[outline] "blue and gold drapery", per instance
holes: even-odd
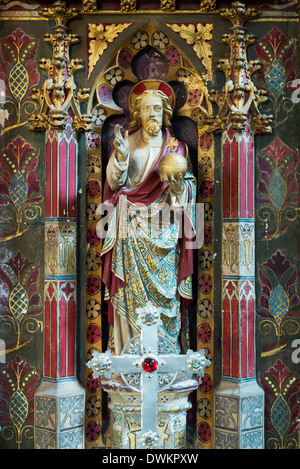
[[[118,289],[111,299],[114,310],[136,330],[137,335],[140,331],[136,323],[137,318],[136,309],[145,306],[149,300],[156,306],[162,309],[162,318],[163,324],[161,333],[178,346],[178,339],[182,325],[180,308],[181,308],[180,296],[188,299],[192,299],[192,285],[191,276],[186,277],[178,283],[179,251],[179,242],[185,228],[181,221],[181,216],[176,215],[169,203],[169,194],[166,190],[156,201],[149,205],[135,204],[129,201],[124,194],[120,196],[117,208],[110,217],[109,228],[103,247],[103,252],[108,251],[114,244],[112,256],[112,270],[115,276],[121,280],[125,286]],[[194,178],[190,175],[187,179],[190,190],[190,202],[186,207],[185,214],[194,228],[195,224],[195,208],[194,204],[196,189]],[[108,289],[104,299],[109,299]]]

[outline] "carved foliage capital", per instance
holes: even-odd
[[[61,130],[65,130],[69,110],[71,107],[76,117],[74,121],[74,130],[84,131],[90,129],[91,119],[87,116],[82,116],[80,110],[80,104],[89,97],[89,90],[85,89],[76,91],[76,85],[74,81],[74,74],[83,68],[81,59],[70,59],[69,52],[70,45],[76,44],[79,40],[77,34],[67,33],[66,22],[70,19],[78,16],[79,11],[73,8],[66,8],[65,2],[59,1],[55,1],[52,8],[43,9],[40,14],[50,19],[54,19],[56,23],[53,34],[45,34],[44,39],[46,43],[51,45],[53,49],[53,53],[52,58],[42,58],[39,65],[43,69],[47,71],[48,77],[40,89],[34,88],[32,95],[32,99],[38,102],[40,106],[40,110],[39,114],[32,115],[30,119],[30,130],[39,131],[44,131],[50,128]]]
[[[59,0],[58,0],[53,3],[53,7],[51,8],[45,8],[40,11],[39,12],[40,15],[45,17],[49,19],[54,19],[56,22],[57,27],[58,25],[65,26],[67,22],[71,19],[76,17],[79,16],[79,10],[74,8],[67,8],[66,6],[66,2]]]
[[[260,11],[253,8],[246,8],[246,5],[240,2],[236,1],[232,3],[232,9],[220,9],[220,15],[225,18],[230,20],[234,26],[242,26],[248,21],[256,18],[261,15]]]
[[[232,9],[221,10],[221,15],[225,18],[229,19],[233,24],[230,34],[225,34],[222,39],[225,44],[229,45],[230,49],[230,58],[219,60],[217,68],[225,74],[226,81],[222,91],[211,90],[210,95],[210,100],[218,105],[218,116],[210,116],[206,119],[212,132],[222,132],[230,122],[234,130],[238,132],[243,132],[250,121],[253,132],[271,133],[271,126],[272,116],[266,116],[261,114],[258,107],[267,100],[266,96],[261,90],[257,90],[251,78],[256,73],[260,70],[260,62],[257,60],[248,61],[247,56],[247,47],[255,42],[255,36],[251,34],[247,34],[243,24],[250,19],[256,18],[260,13],[256,10],[247,8],[241,2],[232,2]]]

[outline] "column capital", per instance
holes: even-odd
[[[44,41],[52,46],[53,50],[52,58],[42,58],[40,61],[40,68],[46,70],[48,77],[40,88],[34,88],[32,91],[32,99],[38,102],[40,108],[38,114],[33,114],[29,119],[30,125],[28,130],[35,131],[46,131],[50,129],[57,129],[62,132],[66,127],[70,109],[74,115],[73,122],[73,130],[77,132],[87,131],[91,129],[91,116],[82,113],[80,107],[82,102],[89,98],[89,89],[85,88],[77,90],[74,78],[75,73],[83,68],[81,59],[70,59],[69,49],[71,45],[79,42],[77,34],[69,33],[67,31],[66,23],[71,19],[79,16],[79,10],[72,8],[66,8],[65,2],[59,1],[55,1],[52,8],[45,8],[39,12],[40,15],[55,21],[56,25],[53,29],[53,34],[44,34]]]
[[[255,36],[251,34],[247,34],[244,25],[246,21],[256,18],[260,13],[259,11],[251,8],[246,9],[245,5],[239,2],[232,2],[232,9],[225,9],[220,11],[221,16],[231,21],[233,25],[229,34],[223,34],[222,41],[230,47],[230,58],[220,59],[216,68],[225,74],[226,81],[222,91],[215,90],[211,90],[209,99],[217,104],[219,109],[217,115],[211,115],[207,116],[206,121],[210,126],[209,130],[215,133],[225,131],[230,123],[235,131],[240,133],[244,132],[247,126],[248,119],[253,133],[262,133],[266,134],[271,133],[271,128],[272,116],[261,114],[259,108],[267,99],[263,90],[258,90],[252,80],[252,76],[260,70],[260,60],[253,60],[248,62],[247,53],[247,47],[255,42]]]
[[[43,8],[40,12],[39,10],[39,15],[47,18],[55,20],[57,26],[65,26],[67,22],[71,19],[79,16],[80,10],[73,8],[66,8],[66,2],[58,0],[53,3],[53,8]]]
[[[261,11],[254,8],[246,8],[246,5],[240,2],[236,1],[232,3],[232,8],[228,9],[220,9],[220,15],[225,18],[230,20],[234,26],[243,26],[247,21],[252,20],[256,18],[261,15]]]

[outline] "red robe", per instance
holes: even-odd
[[[170,152],[170,147],[167,146],[169,141],[172,136],[169,130],[165,128],[166,137],[164,146],[153,168],[149,174],[140,184],[137,188],[131,189],[124,187],[114,192],[108,184],[107,179],[105,183],[103,196],[104,204],[117,206],[119,198],[121,194],[125,195],[130,202],[143,204],[147,206],[156,201],[169,186],[165,183],[161,182],[158,166],[161,159],[164,155]],[[180,251],[178,277],[177,286],[185,278],[193,274],[193,249],[186,249],[185,242],[189,233],[188,239],[191,240],[194,234],[193,228],[189,220],[185,216],[183,235],[179,242]],[[108,290],[110,298],[115,294],[118,289],[124,287],[125,283],[113,274],[112,267],[111,269],[113,245],[110,250],[102,254],[103,270],[103,275],[102,280]],[[190,301],[186,298],[181,297],[181,321],[183,326],[185,320],[185,311]],[[187,157],[188,151],[187,146],[183,143],[178,141],[178,146],[172,150]],[[113,326],[113,309],[110,299],[108,302],[108,320]],[[132,133],[137,130],[136,128]]]

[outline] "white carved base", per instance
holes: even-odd
[[[101,386],[109,395],[110,423],[110,428],[111,448],[116,449],[135,449],[137,446],[137,435],[141,428],[141,394],[138,392],[132,392],[123,382],[120,376],[116,374],[112,374],[111,379],[101,378]],[[162,392],[158,393],[157,420],[157,425],[158,431],[162,432],[161,440],[158,447],[165,449],[181,449],[186,448],[186,422],[187,412],[191,406],[188,397],[191,392],[198,388],[199,384],[194,378],[188,378],[186,374],[182,373],[176,379],[169,389]]]
[[[70,381],[58,382],[43,381],[35,395],[34,404],[34,449],[84,449],[84,444],[85,440],[84,435],[85,395],[85,389],[75,380]]]
[[[264,393],[255,380],[247,380],[240,382],[236,382],[229,380],[222,380],[215,391],[214,398],[214,449],[264,449]]]

